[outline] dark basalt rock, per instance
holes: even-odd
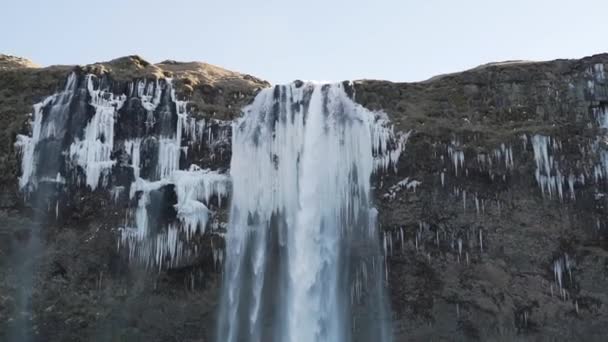
[[[151,191],[149,195],[150,198],[147,207],[148,219],[150,223],[150,228],[152,232],[158,232],[165,229],[168,225],[176,220],[177,213],[174,206],[177,202],[177,198],[174,189],[174,185],[166,185],[157,190]]]
[[[147,113],[141,103],[141,99],[133,97],[126,101],[123,107],[119,109],[118,114],[120,118],[116,123],[115,128],[117,136],[123,139],[131,139],[145,136],[147,131],[146,123],[148,122]]]
[[[385,110],[399,130],[413,130],[396,172],[376,178],[376,195],[381,225],[393,239],[394,250],[389,257],[389,283],[396,322],[397,340],[512,340],[599,341],[603,339],[602,328],[608,321],[597,305],[605,305],[606,272],[602,261],[606,256],[606,181],[594,182],[590,173],[599,156],[588,145],[597,139],[603,140],[604,129],[598,126],[597,115],[605,99],[608,83],[592,72],[595,65],[608,65],[608,55],[599,55],[579,60],[561,60],[552,62],[491,65],[414,84],[377,81],[355,81],[355,99],[368,108]],[[535,155],[530,138],[536,134],[547,135],[560,142],[559,152],[551,152],[561,171],[589,175],[585,182],[574,182],[575,198],[543,195],[535,179]],[[481,164],[477,156],[491,156],[503,143],[512,147],[513,169],[495,162],[490,166]],[[416,190],[398,190],[394,196],[385,196],[392,186],[407,177],[421,181]],[[450,148],[463,152],[465,157],[458,176],[448,152]],[[563,268],[562,287],[567,293],[566,299],[561,295],[555,271],[556,264]],[[483,212],[477,210],[475,201],[486,204]],[[479,233],[483,238],[483,250],[480,246]]]

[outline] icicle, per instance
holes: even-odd
[[[387,234],[385,231],[383,234],[383,247],[384,255],[387,256],[388,256],[388,247]]]
[[[459,237],[457,241],[458,247],[459,261],[462,254],[462,239],[460,238]]]
[[[575,178],[574,175],[571,174],[568,178],[568,182],[570,193],[571,199],[574,200],[576,199],[574,187]]]
[[[535,176],[543,194],[547,193],[550,199],[556,192],[560,200],[563,200],[563,185],[565,178],[562,174],[554,158],[554,156],[549,153],[551,146],[551,150],[556,151],[561,148],[561,142],[541,135],[535,135],[532,139],[536,165]]]
[[[137,139],[124,141],[124,145],[126,153],[128,154],[131,160],[131,166],[133,170],[135,179],[138,179],[140,176],[140,170],[141,148],[141,139]]]
[[[114,203],[118,203],[120,196],[125,189],[124,186],[117,186],[113,188],[112,187],[111,194],[112,198],[114,202]]]
[[[522,134],[520,137],[522,141],[523,147],[523,151],[526,151],[527,149],[528,138],[526,134]]]
[[[137,138],[124,141],[124,148],[129,158],[136,181],[131,185],[130,198],[134,198],[136,192],[142,192],[138,207],[133,214],[135,218],[134,227],[122,227],[121,245],[129,248],[130,258],[149,266],[156,265],[159,269],[165,264],[171,267],[178,265],[183,258],[190,258],[199,252],[197,246],[190,247],[186,244],[197,233],[205,233],[212,213],[208,208],[212,197],[217,198],[217,205],[221,207],[222,199],[228,196],[230,177],[192,165],[189,170],[179,170],[180,154],[186,155],[189,145],[201,140],[206,125],[204,120],[198,121],[188,115],[186,102],[177,100],[171,79],[160,82],[137,82],[132,91],[142,100],[142,105],[148,112],[148,121],[154,121],[154,111],[160,103],[163,91],[168,91],[176,110],[177,125],[174,132],[158,137],[158,154],[155,181],[151,181],[140,178],[142,138]],[[176,210],[178,222],[169,224],[165,232],[152,234],[148,232],[146,204],[150,192],[167,185],[172,185],[177,198]],[[118,186],[111,191],[116,201],[122,189]],[[214,256],[216,264],[223,259],[223,255],[217,251]],[[183,137],[189,140],[185,146],[181,146]]]
[[[405,250],[405,243],[403,227],[400,227],[400,237],[401,247],[401,251],[404,252]]]

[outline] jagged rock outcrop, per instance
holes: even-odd
[[[385,111],[397,130],[410,135],[395,171],[379,175],[373,181],[387,263],[396,340],[503,340],[602,341],[605,333],[608,278],[606,266],[608,150],[604,141],[607,133],[608,79],[603,71],[608,65],[608,54],[581,59],[544,62],[494,63],[460,73],[438,76],[425,82],[405,83],[366,80],[354,82],[354,99],[368,109]],[[93,74],[110,94],[128,94],[129,82],[172,77],[177,99],[187,101],[187,112],[195,119],[231,120],[267,82],[202,63],[164,62],[152,65],[136,55],[81,67],[59,66],[40,68],[15,57],[0,56],[0,246],[0,338],[20,314],[29,316],[34,333],[43,340],[64,341],[99,340],[157,341],[212,340],[220,279],[210,250],[180,265],[153,271],[131,264],[116,246],[121,233],[116,228],[124,222],[123,208],[133,203],[113,200],[111,193],[80,188],[71,190],[58,219],[52,217],[42,226],[40,248],[28,257],[35,259],[32,310],[19,313],[15,292],[19,262],[9,258],[29,240],[31,227],[40,223],[39,209],[23,201],[18,188],[19,155],[15,145],[17,133],[26,133],[31,106],[64,87],[68,74],[74,71],[82,83],[86,74]],[[230,159],[229,145],[220,158],[211,158],[204,148],[187,157],[205,167],[226,170]],[[172,196],[175,190],[160,188],[152,196]],[[124,135],[130,135],[141,119],[126,126]],[[219,222],[227,219],[221,205],[216,208]],[[139,110],[124,106],[131,115]],[[209,240],[196,242],[208,247]],[[211,238],[220,247],[221,239]]]

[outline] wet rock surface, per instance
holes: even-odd
[[[608,65],[608,54],[588,58],[538,63],[495,64],[418,83],[395,83],[363,80],[354,82],[354,99],[369,109],[386,111],[398,131],[411,132],[397,169],[374,177],[375,199],[387,258],[388,280],[396,340],[472,341],[501,340],[602,341],[606,332],[608,296],[606,178],[602,160],[606,127],[603,118],[608,101],[608,79],[601,74]],[[12,62],[0,69],[0,207],[0,340],[8,335],[20,316],[24,316],[34,341],[212,341],[221,277],[210,246],[223,247],[222,238],[207,234],[193,240],[203,252],[176,267],[151,270],[131,263],[117,245],[128,199],[115,200],[109,191],[72,188],[57,216],[54,208],[41,209],[24,200],[18,189],[19,156],[14,146],[16,134],[27,132],[26,122],[32,106],[63,87],[68,74],[74,70],[81,74],[92,73],[113,82],[108,86],[114,94],[124,93],[130,81],[173,76],[178,98],[188,101],[188,111],[198,119],[231,120],[267,82],[204,64],[167,61],[154,65],[134,56],[88,66],[35,68]],[[183,162],[226,171],[230,161],[230,145],[213,149],[204,144]],[[33,297],[28,307],[19,304],[19,272],[31,261]],[[24,261],[12,257],[28,243],[33,233],[40,235],[40,247]],[[129,184],[133,176],[129,171],[112,173],[112,182]],[[219,222],[227,222],[226,202],[213,208]],[[135,134],[131,124],[123,134]],[[545,170],[544,149],[550,162]],[[124,115],[136,115],[134,108]]]

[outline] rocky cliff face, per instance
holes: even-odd
[[[153,65],[133,56],[93,65],[40,68],[10,62],[15,59],[6,57],[8,67],[0,70],[2,86],[2,116],[7,128],[2,131],[3,203],[0,231],[2,237],[0,279],[1,283],[0,319],[2,338],[22,338],[14,333],[26,329],[33,340],[170,340],[199,339],[212,334],[218,283],[218,267],[214,244],[221,248],[223,241],[214,234],[198,235],[183,250],[177,239],[169,245],[167,233],[158,231],[181,219],[198,219],[194,216],[177,217],[173,205],[178,198],[175,188],[187,189],[190,184],[173,182],[165,175],[176,168],[187,169],[190,164],[204,165],[220,175],[230,165],[229,122],[254,95],[269,84],[250,76],[236,73],[202,63],[182,63],[171,61]],[[208,205],[215,213],[212,224],[218,225],[226,220],[219,194]],[[165,266],[161,253],[175,253],[179,249],[180,260]],[[131,189],[130,184],[139,175],[155,183],[154,190],[139,182]],[[28,159],[42,166],[21,170],[22,161]],[[193,169],[184,180],[205,176],[205,171]],[[149,227],[139,224],[138,217],[149,216],[152,223]],[[144,214],[137,216],[142,200],[149,201],[142,209]],[[150,244],[151,239],[162,235],[160,244]],[[188,209],[188,197],[181,204]],[[31,291],[31,303],[24,295]]]
[[[378,180],[377,195],[381,221],[386,233],[392,301],[398,335],[421,340],[599,340],[605,339],[607,270],[606,265],[606,151],[605,138],[608,85],[605,72],[608,55],[600,55],[580,60],[561,60],[543,63],[518,63],[489,65],[415,84],[395,84],[379,81],[359,81],[356,86],[357,100],[368,108],[386,110],[399,130],[413,130],[396,173]]]
[[[410,134],[395,170],[378,175],[373,179],[386,258],[396,340],[602,340],[605,332],[608,274],[606,266],[608,149],[605,144],[608,100],[608,54],[583,59],[535,63],[527,62],[492,64],[461,73],[440,76],[421,83],[394,83],[382,81],[355,81],[353,98],[368,109],[385,111],[399,132]],[[124,239],[125,209],[137,217],[138,195],[180,204],[179,182],[168,182],[151,190],[142,185],[133,199],[128,196],[132,171],[120,172],[133,162],[133,141],[153,135],[157,142],[140,145],[148,167],[137,170],[153,179],[161,163],[155,157],[163,137],[171,138],[189,152],[177,162],[182,169],[193,163],[221,174],[230,166],[229,123],[260,89],[269,86],[265,81],[205,64],[168,61],[154,65],[134,56],[82,67],[62,66],[39,68],[20,58],[0,56],[0,185],[0,336],[7,336],[16,323],[27,322],[32,334],[42,340],[64,341],[97,340],[157,341],[211,340],[215,323],[219,279],[218,260],[223,241],[216,233],[201,234],[188,242],[197,250],[172,263],[149,261],[147,253],[129,255],[130,246],[116,247]],[[80,186],[67,187],[61,198],[45,197],[44,203],[24,202],[18,179],[21,174],[18,134],[28,134],[33,105],[69,86],[69,74],[73,77],[70,93],[82,95],[82,101],[70,96],[70,123],[81,117],[95,117],[88,82],[101,99],[123,101],[116,114],[125,118],[116,130],[123,149],[110,148],[111,171],[102,189],[91,190],[88,168],[67,157],[56,168],[80,181]],[[166,122],[171,132],[156,131],[145,124],[162,121],[164,109],[180,103],[194,134],[177,139],[173,133],[178,122]],[[208,200],[217,230],[221,232],[226,203],[221,191]],[[29,281],[33,292],[31,305],[23,305],[18,286]],[[38,148],[40,156],[63,155],[76,139],[72,137],[54,152]],[[49,169],[31,173],[39,179],[56,174]],[[169,208],[147,207],[147,217]],[[146,103],[154,100],[158,89],[158,100],[150,114]],[[39,236],[39,243],[32,249],[32,236]],[[25,271],[32,273],[29,280],[18,275]],[[142,83],[142,93],[131,89]],[[179,221],[179,212],[168,215]]]

